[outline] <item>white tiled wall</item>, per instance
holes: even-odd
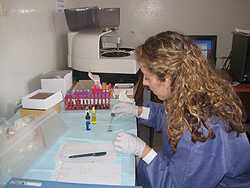
[[[28,93],[36,89],[40,88],[40,83],[39,76],[41,73],[56,69],[62,69],[66,67],[66,51],[67,47],[66,40],[66,34],[67,28],[63,25],[64,21],[64,14],[56,13],[56,0],[0,0],[1,4],[0,19],[0,116],[10,116],[13,112],[17,100]]]

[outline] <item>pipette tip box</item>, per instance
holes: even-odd
[[[63,100],[63,97],[61,91],[55,92],[51,92],[46,90],[40,89],[39,89],[35,91],[22,98],[22,107],[24,108],[31,109],[35,109],[46,110],[52,107],[57,104]]]

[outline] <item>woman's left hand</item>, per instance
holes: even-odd
[[[142,158],[144,154],[144,150],[146,146],[145,142],[138,137],[132,134],[131,134],[124,132],[120,132],[116,137],[113,142],[114,147],[117,151],[125,153],[133,154],[141,158]]]

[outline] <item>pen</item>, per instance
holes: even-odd
[[[87,157],[94,156],[95,157],[99,156],[103,156],[107,154],[107,152],[95,152],[93,153],[79,154],[73,155],[71,155],[67,158],[74,158]]]

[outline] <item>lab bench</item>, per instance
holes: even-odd
[[[60,183],[65,182],[69,183],[92,184],[101,184],[117,186],[135,186],[135,156],[118,153],[113,150],[112,142],[118,132],[125,131],[136,134],[137,130],[136,125],[136,119],[133,117],[119,117],[113,119],[112,124],[112,131],[108,131],[110,120],[110,110],[96,110],[97,122],[95,126],[94,124],[89,132],[85,127],[85,111],[67,111],[63,110],[59,113],[50,111],[36,118],[25,117],[21,118],[18,113],[9,120],[1,122],[0,139],[0,187],[7,186],[5,187],[16,186],[10,179],[14,177],[46,182]],[[107,151],[107,156],[100,157],[81,158],[70,162],[67,156],[71,153],[69,152],[77,153],[95,150]],[[82,177],[77,178],[70,174],[58,176],[58,172],[62,167],[64,163],[64,173],[68,171],[79,176],[82,172]],[[78,169],[80,165],[82,169],[73,170],[75,165]],[[85,167],[91,169],[84,169]],[[79,171],[84,170],[84,172]]]

